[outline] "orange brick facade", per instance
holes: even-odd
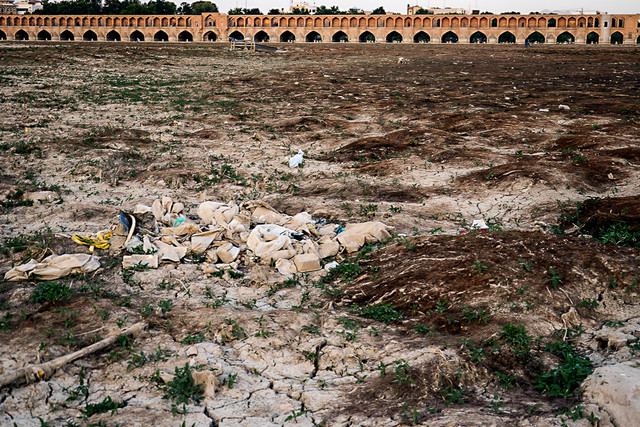
[[[251,39],[257,42],[383,42],[414,43],[524,43],[527,39],[541,43],[567,42],[581,44],[592,43],[640,44],[640,15],[380,15],[230,15],[215,13],[206,13],[197,16],[155,15],[82,15],[0,15],[0,39],[11,40],[98,41],[136,41],[140,42],[161,41],[225,41],[232,37],[236,39]]]

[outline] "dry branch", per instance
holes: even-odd
[[[133,325],[123,330],[120,334],[111,336],[77,351],[41,364],[30,365],[7,374],[0,375],[0,388],[17,383],[29,383],[51,377],[54,372],[67,364],[90,354],[106,348],[115,343],[120,336],[131,335],[135,335],[139,333],[147,327],[147,323],[141,322]]]

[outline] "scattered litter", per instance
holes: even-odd
[[[324,266],[324,268],[327,272],[330,271],[335,268],[339,266],[339,263],[335,261],[332,261]]]
[[[480,219],[476,219],[478,220],[474,220],[471,226],[472,231],[473,230],[488,231],[489,228],[488,227],[484,220]]]
[[[570,110],[570,107],[568,105],[560,104],[558,107],[559,109],[564,110]]]
[[[289,159],[289,167],[291,168],[295,168],[297,167],[304,162],[304,152],[303,150],[299,150],[297,154],[293,156]]]
[[[133,255],[127,255],[123,257],[123,268],[129,268],[139,266],[145,266],[149,268],[158,268],[158,256],[149,254],[144,255],[140,254],[135,254]]]
[[[96,270],[101,266],[98,258],[89,254],[66,254],[64,255],[50,255],[40,262],[33,259],[26,263],[10,270],[5,274],[4,279],[8,281],[42,280],[45,281],[54,280],[68,275],[74,273],[90,273]]]
[[[537,111],[541,112],[549,112],[549,109],[543,108],[542,108]]]

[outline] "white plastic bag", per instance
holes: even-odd
[[[304,162],[304,151],[299,149],[298,153],[289,159],[289,164],[290,168],[295,168],[297,167]]]

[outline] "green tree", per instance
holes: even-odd
[[[198,15],[202,13],[215,13],[220,12],[216,4],[210,1],[197,1],[193,3],[192,2],[191,7],[193,11],[193,14]]]
[[[383,6],[380,6],[372,11],[372,14],[381,15],[387,14]]]

